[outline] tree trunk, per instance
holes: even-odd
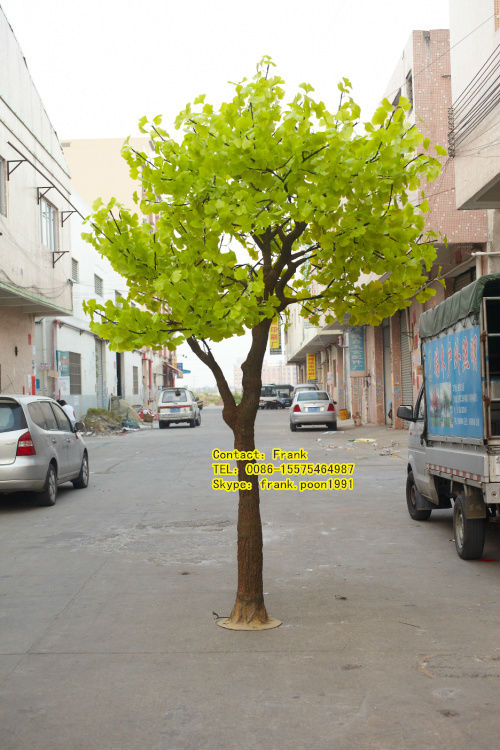
[[[262,527],[260,514],[259,477],[246,474],[245,468],[249,461],[238,461],[238,481],[251,483],[251,490],[239,490],[239,501],[237,530],[238,540],[238,582],[236,600],[230,616],[227,620],[219,621],[219,625],[232,629],[256,630],[277,627],[282,622],[269,617],[264,604],[263,583]],[[224,404],[223,419],[232,430],[234,435],[234,448],[240,451],[251,451],[255,449],[254,428],[260,397],[262,364],[266,349],[271,320],[264,320],[252,329],[252,344],[246,360],[242,366],[243,376],[242,381],[243,391],[241,403],[237,406],[222,371],[209,350],[203,350],[198,341],[193,337],[187,339],[188,343],[193,351],[213,372]]]
[[[246,475],[245,466],[256,461],[238,461],[238,481],[251,483],[251,490],[239,490],[239,499],[237,533],[238,579],[236,599],[230,616],[223,626],[241,629],[258,629],[274,627],[282,623],[268,616],[264,603],[263,584],[262,526],[260,512],[260,499],[259,476]],[[238,407],[235,422],[231,425],[234,436],[234,448],[240,451],[251,451],[255,450],[254,427],[260,398],[262,361],[266,350],[270,321],[264,321],[252,330],[253,343],[246,361],[242,366],[243,374],[242,384],[243,388],[242,400]]]

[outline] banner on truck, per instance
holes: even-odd
[[[480,328],[476,326],[471,328],[446,335],[436,340],[425,342],[423,346],[426,387],[427,420],[428,432],[436,435],[483,438],[483,422],[481,384],[480,349]]]

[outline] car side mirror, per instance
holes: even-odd
[[[397,410],[397,416],[402,420],[414,422],[416,420],[413,414],[413,407],[408,405],[400,405]]]
[[[77,421],[74,425],[74,432],[84,432],[85,430],[85,424],[81,421]]]
[[[333,401],[334,405],[337,405],[337,401],[333,400],[335,401]]]

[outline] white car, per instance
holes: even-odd
[[[302,391],[311,391],[315,390],[318,391],[319,389],[318,385],[314,383],[302,383],[294,386],[292,394],[292,400],[295,398],[296,394]]]
[[[290,427],[291,431],[296,431],[298,427],[310,425],[324,425],[330,430],[337,430],[337,413],[335,407],[335,403],[326,391],[312,390],[307,391],[303,390],[299,390],[295,395],[290,410]]]
[[[197,399],[191,391],[186,388],[179,388],[171,387],[160,391],[158,395],[157,408],[159,427],[160,429],[167,428],[172,424],[187,422],[191,428],[201,425],[201,414]]]

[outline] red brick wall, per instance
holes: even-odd
[[[449,31],[445,29],[428,31],[413,31],[413,80],[414,112],[417,126],[431,141],[447,148],[448,118],[448,109],[452,104],[449,47]],[[427,195],[432,213],[428,215],[427,227],[446,235],[449,242],[487,242],[487,213],[483,210],[458,211],[456,208],[454,182],[454,165],[452,157],[439,157],[443,167],[440,176],[432,183],[423,182],[421,187]]]

